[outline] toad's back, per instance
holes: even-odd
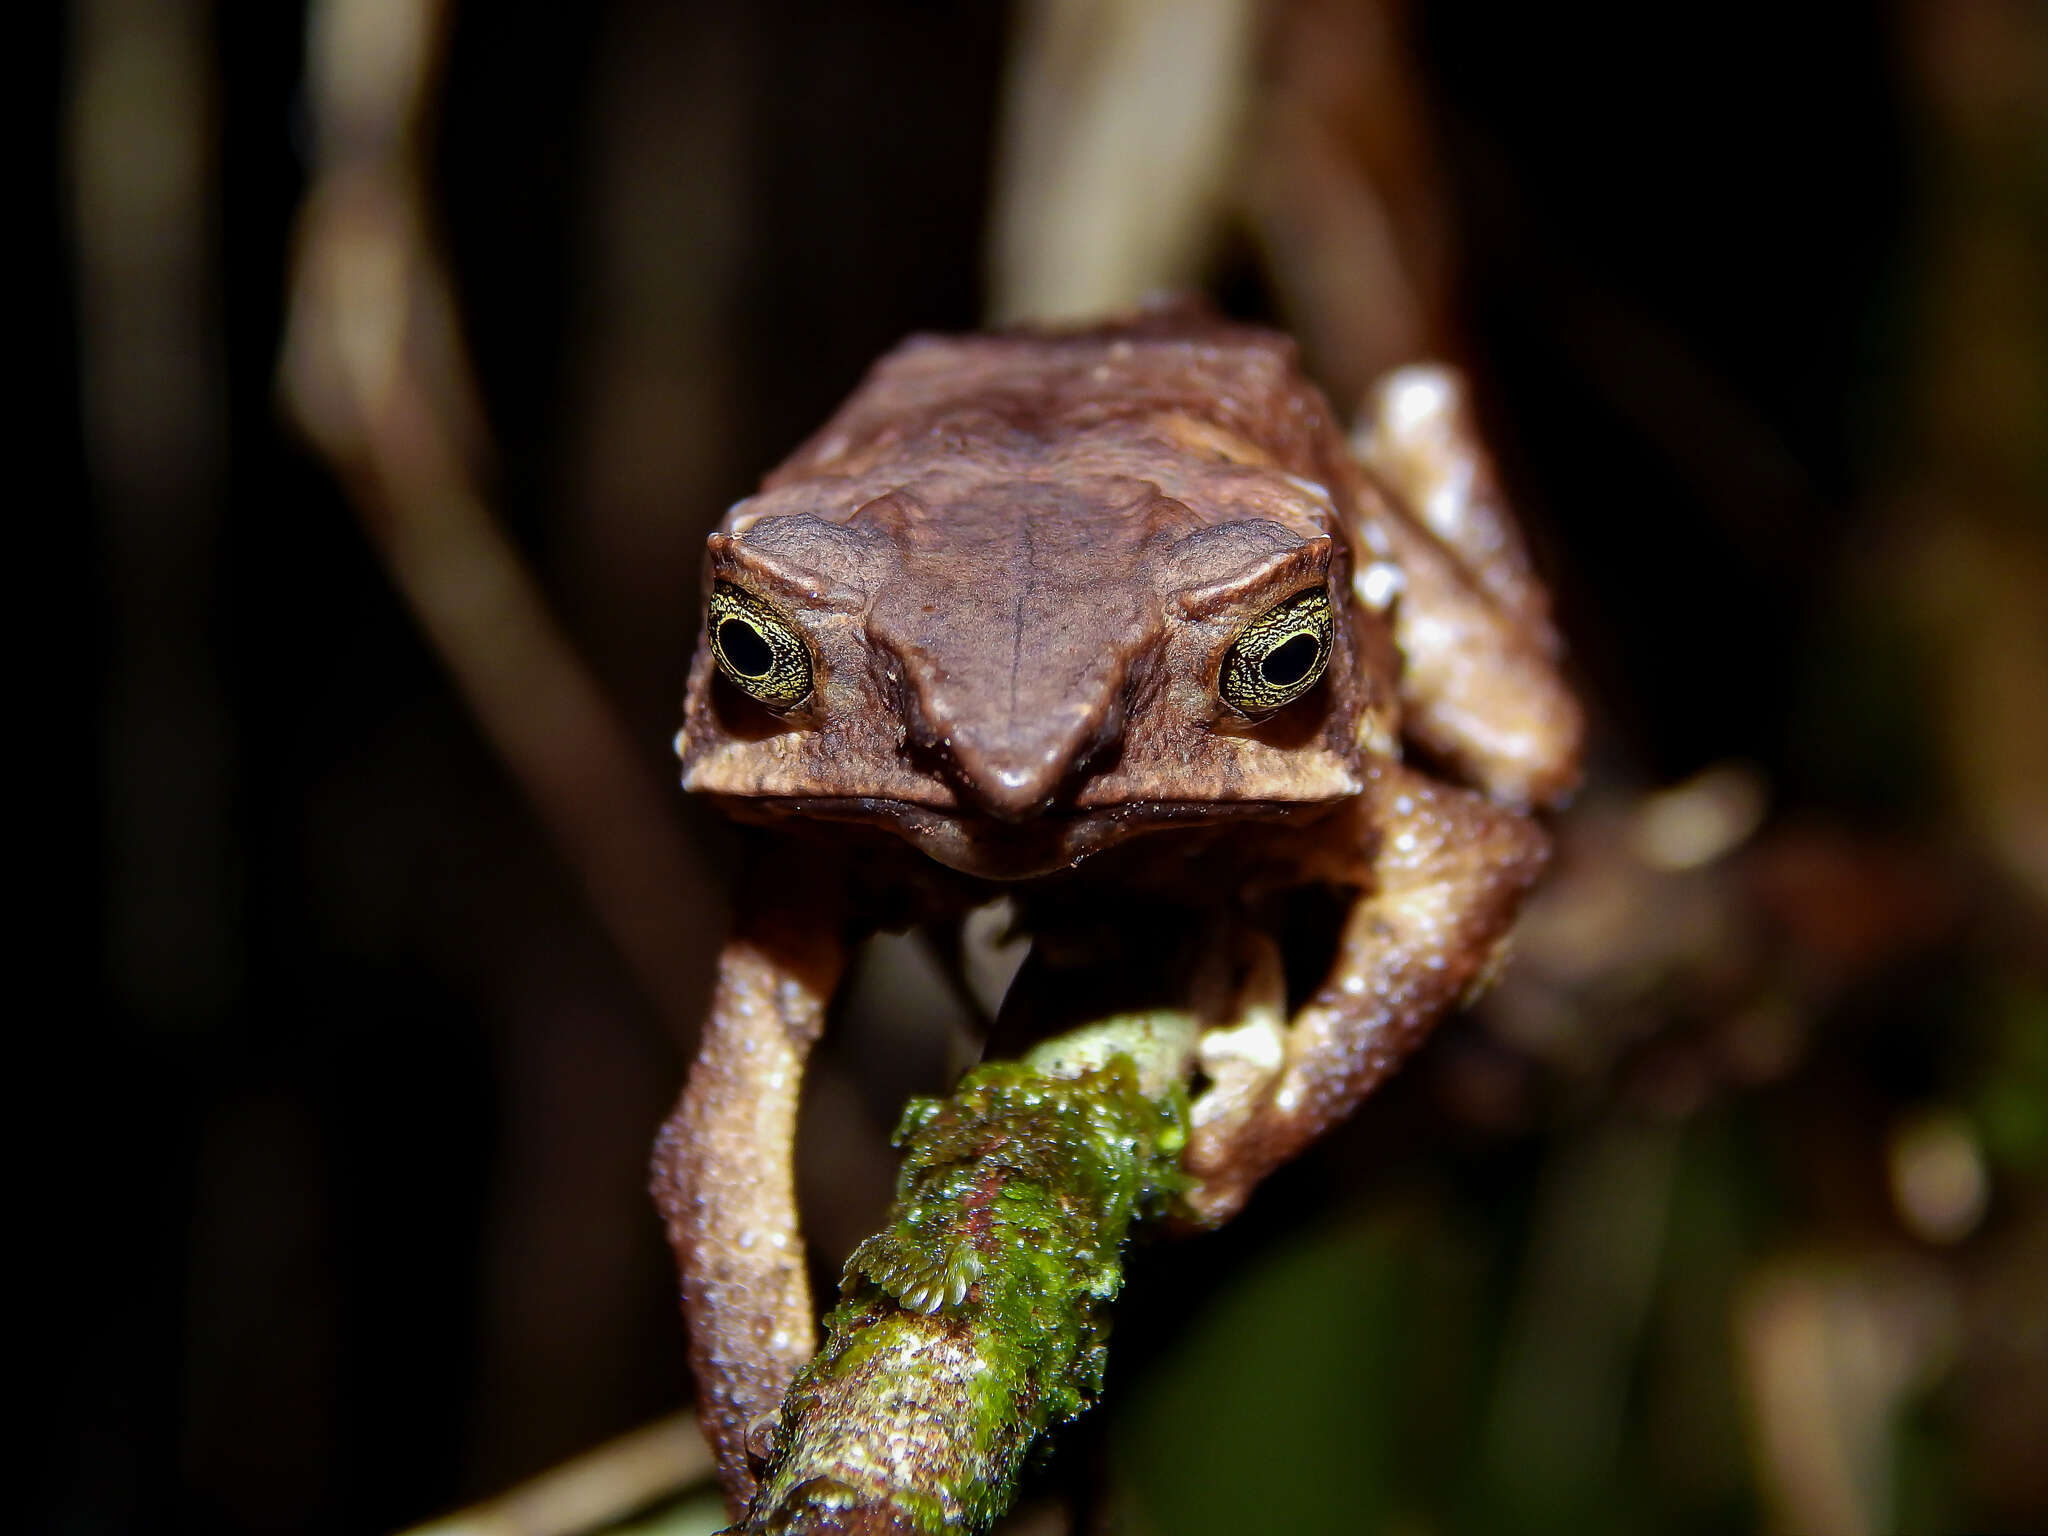
[[[1064,466],[1121,440],[1144,439],[1163,426],[1181,452],[1206,441],[1208,458],[1235,459],[1322,480],[1338,441],[1325,401],[1300,372],[1293,343],[1276,333],[1168,312],[1127,323],[1080,331],[913,338],[881,360],[842,408],[765,483],[764,490],[825,474],[857,476],[892,465],[935,464],[950,453],[1015,455],[1044,465],[1048,452]]]

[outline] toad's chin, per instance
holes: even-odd
[[[1225,828],[1239,824],[1285,822],[1324,814],[1335,801],[1138,801],[1105,808],[1054,813],[1013,822],[939,809],[902,800],[873,797],[801,797],[716,795],[716,802],[734,819],[757,824],[829,823],[861,825],[896,835],[934,862],[979,879],[1010,881],[1038,878],[1074,868],[1093,855],[1149,833]]]

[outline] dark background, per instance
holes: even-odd
[[[1253,1498],[1254,1528],[1744,1528],[1806,1508],[1773,1488],[1741,1331],[1781,1300],[1825,1342],[1845,1305],[1907,1362],[1840,1411],[1875,1407],[1880,1525],[2021,1530],[2048,1520],[2043,1300],[2044,980],[2038,827],[1998,798],[2048,667],[1984,683],[2000,603],[2038,606],[2042,531],[2041,169],[2037,13],[2009,4],[1665,7],[1616,22],[1450,0],[1420,8],[1417,55],[1462,251],[1456,303],[1503,465],[1555,590],[1599,732],[1582,871],[1635,795],[1734,762],[1771,807],[1744,866],[1695,894],[1713,937],[1679,962],[1651,939],[1625,998],[1531,963],[1597,1017],[1587,1046],[1544,1054],[1508,1013],[1452,1027],[1367,1122],[1278,1181],[1237,1232],[1145,1256],[1123,1314],[1107,1455],[1162,1533]],[[674,1407],[689,1391],[667,1259],[641,1191],[644,1152],[684,1065],[388,581],[335,479],[282,421],[275,383],[293,221],[310,169],[298,8],[220,0],[191,43],[207,95],[196,286],[140,437],[107,429],[108,344],[75,156],[92,5],[58,27],[51,273],[31,305],[62,331],[40,389],[58,408],[58,557],[33,577],[71,611],[45,714],[60,742],[47,809],[77,829],[44,901],[62,942],[55,1070],[15,1076],[33,1112],[30,1351],[55,1369],[32,1405],[50,1436],[29,1470],[36,1529],[376,1532],[428,1517]],[[1009,16],[1000,6],[499,2],[460,8],[433,114],[432,192],[494,443],[493,505],[664,779],[704,530],[907,330],[975,326]],[[1514,1341],[1541,1337],[1558,1213],[1654,1163],[1659,1261],[1608,1388],[1613,1445],[1529,1451],[1558,1484],[1517,1462],[1518,1390],[1559,1406]],[[1980,1219],[1937,1239],[1897,1210],[1897,1171],[1917,1125],[1960,1127],[1991,1192]],[[1698,1042],[1765,999],[1796,1012],[1798,1045],[1745,1079]],[[1224,241],[1209,286],[1237,314],[1287,318],[1251,241]],[[1951,367],[1989,347],[2013,353],[2017,375]],[[715,873],[732,846],[699,817],[694,844]]]

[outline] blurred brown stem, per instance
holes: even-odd
[[[712,1461],[694,1412],[682,1412],[648,1424],[556,1467],[496,1497],[410,1531],[406,1536],[574,1536],[606,1528],[709,1477]]]
[[[446,273],[427,233],[420,172],[420,136],[446,11],[437,1],[317,0],[309,23],[309,69],[321,166],[301,212],[281,382],[288,410],[337,470],[376,549],[484,731],[575,871],[613,942],[672,1028],[684,1032],[701,1003],[700,946],[687,937],[705,923],[705,901],[691,874],[678,819],[602,689],[558,625],[536,580],[493,515],[478,485],[482,414],[459,337]]]

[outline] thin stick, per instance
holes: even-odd
[[[600,687],[554,619],[543,594],[478,489],[483,416],[461,344],[445,272],[425,230],[418,131],[446,18],[441,0],[326,0],[315,8],[309,68],[322,165],[301,215],[281,382],[286,405],[340,473],[374,546],[480,724],[583,885],[612,941],[671,1026],[683,1033],[701,1003],[708,894],[694,876],[675,812]]]
[[[493,1499],[409,1531],[404,1536],[575,1536],[601,1530],[708,1479],[713,1460],[693,1412],[681,1412],[643,1427],[550,1470]]]

